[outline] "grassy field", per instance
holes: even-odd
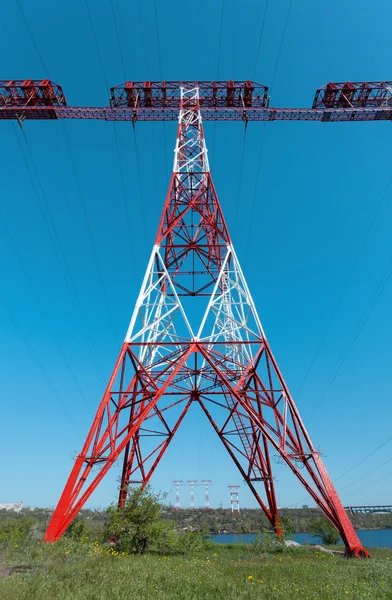
[[[392,599],[392,549],[374,549],[370,560],[349,560],[302,547],[279,551],[270,550],[254,557],[246,545],[212,545],[211,550],[169,557],[150,554],[143,556],[118,555],[112,550],[96,544],[86,544],[65,539],[53,545],[38,543],[4,549],[0,556],[0,599],[5,600],[96,600],[203,599],[226,600],[275,598],[326,599]]]

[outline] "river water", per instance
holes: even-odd
[[[358,536],[364,546],[369,548],[374,547],[392,548],[392,529],[387,529],[365,530],[357,530]],[[257,535],[253,533],[246,534],[220,534],[213,536],[213,541],[220,543],[252,543]],[[319,544],[321,543],[319,539],[314,537],[309,533],[303,532],[294,534],[294,540],[301,544]]]

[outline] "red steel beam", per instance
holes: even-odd
[[[310,121],[331,122],[386,121],[392,120],[392,107],[335,109],[289,108],[253,108],[247,109],[223,107],[219,108],[205,108],[200,110],[204,121]],[[136,109],[126,107],[120,108],[98,107],[46,107],[36,106],[10,107],[0,106],[0,119],[21,121],[28,120],[79,119],[115,121],[178,121],[178,109],[147,108],[143,107]]]
[[[313,108],[369,108],[373,107],[376,108],[385,107],[390,103],[392,96],[392,82],[350,82],[348,81],[343,83],[330,82],[317,90],[313,104]]]
[[[180,90],[183,85],[199,87],[201,117],[208,121],[309,121],[336,122],[392,120],[392,107],[389,103],[392,98],[392,82],[329,83],[317,90],[312,108],[277,108],[269,107],[268,87],[252,81],[188,82],[126,82],[111,88],[110,107],[88,107],[68,106],[61,86],[49,80],[20,80],[0,81],[0,119],[22,121],[27,120],[92,119],[112,121],[177,121],[180,107]]]

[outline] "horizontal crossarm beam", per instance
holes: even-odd
[[[302,108],[270,108],[209,107],[200,109],[204,121],[307,121],[336,122],[381,121],[392,120],[392,108],[385,107],[375,108],[320,109]],[[9,107],[0,106],[0,119],[7,120],[42,120],[65,119],[79,119],[115,121],[178,121],[178,108],[162,108],[141,107],[137,108],[123,107],[119,108],[101,107],[61,107],[39,106]]]
[[[56,119],[92,119],[116,121],[176,121],[181,107],[181,94],[183,89],[198,89],[198,109],[203,120],[218,121],[255,121],[296,120],[332,122],[392,120],[392,82],[329,83],[317,90],[312,108],[274,108],[269,106],[268,87],[252,81],[203,81],[183,82],[179,81],[139,82],[127,81],[111,88],[110,107],[82,107],[68,106],[61,86],[49,80],[29,80],[20,80],[0,81],[0,119],[16,119],[20,121],[27,119],[45,120]]]

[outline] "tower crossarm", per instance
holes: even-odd
[[[49,80],[27,80],[0,81],[0,119],[32,120],[71,119],[92,119],[114,121],[176,121],[181,107],[181,88],[195,88],[199,89],[199,105],[201,119],[208,121],[306,121],[339,122],[392,120],[392,82],[361,82],[329,83],[317,90],[312,108],[277,108],[269,106],[268,87],[252,81],[152,82],[136,82],[128,81],[111,88],[110,107],[68,106],[61,86]]]

